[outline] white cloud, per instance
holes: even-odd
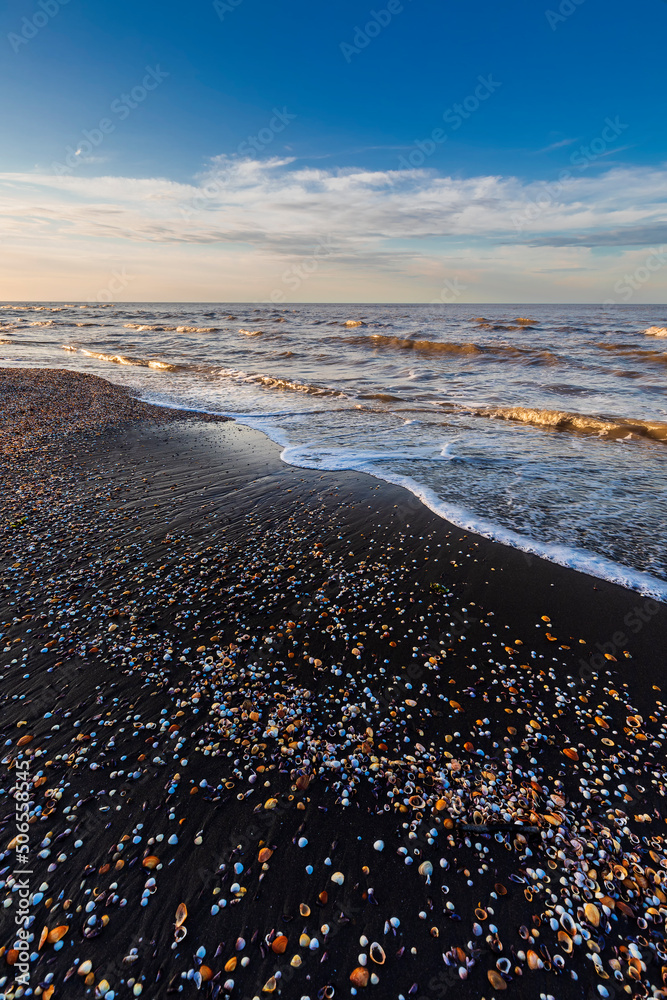
[[[307,297],[353,298],[362,273],[371,298],[393,287],[395,299],[422,300],[436,296],[439,277],[465,271],[474,286],[467,297],[493,299],[484,288],[498,288],[498,274],[508,297],[554,295],[567,299],[567,292],[553,275],[566,273],[577,298],[602,296],[632,247],[651,245],[664,226],[667,170],[655,168],[616,168],[595,175],[582,172],[558,185],[494,176],[463,178],[444,177],[430,171],[383,171],[302,168],[289,159],[253,161],[218,156],[193,184],[179,183],[162,178],[86,177],[76,175],[0,174],[0,214],[5,250],[39,262],[37,270],[20,281],[16,295],[2,284],[2,298],[34,297],[45,297],[36,289],[50,253],[66,259],[82,258],[84,271],[106,267],[109,261],[134,261],[139,272],[131,294],[143,299],[163,290],[167,298],[228,297],[226,282],[236,282],[248,297],[262,297],[292,260],[315,254],[322,237],[330,247],[308,287]],[[79,285],[59,274],[67,286],[60,297],[75,297]],[[222,289],[212,276],[216,272],[224,276]],[[203,290],[195,275],[208,275]],[[606,246],[604,257],[590,248]],[[175,279],[179,292],[167,294]],[[161,268],[164,282],[154,280]]]

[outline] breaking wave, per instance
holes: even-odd
[[[458,342],[409,339],[381,334],[371,334],[363,337],[346,338],[345,342],[357,346],[364,346],[372,348],[386,348],[427,354],[454,355],[481,358],[489,357],[493,358],[504,357],[532,364],[544,364],[555,365],[561,363],[561,358],[546,349],[516,346],[504,344],[487,344],[483,345],[470,341]]]
[[[498,407],[492,408],[476,409],[471,411],[477,416],[508,420],[528,424],[535,427],[586,434],[613,440],[619,440],[635,437],[667,443],[667,422],[615,417],[600,417],[559,410],[546,410],[521,407]]]
[[[234,379],[241,382],[257,384],[269,389],[304,393],[317,396],[324,396],[342,398],[347,398],[345,393],[335,389],[308,383],[303,383],[288,379],[270,376],[258,373],[254,374],[236,370],[223,368],[217,371],[218,375]]]

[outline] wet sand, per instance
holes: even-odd
[[[23,376],[38,431],[6,420],[3,455],[0,680],[2,842],[0,996],[15,997],[22,958],[16,926],[22,867],[16,833],[14,790],[31,787],[29,833],[30,987],[44,997],[124,996],[319,997],[369,993],[380,998],[466,996],[568,997],[661,995],[667,882],[663,685],[667,609],[651,600],[466,533],[435,517],[407,492],[361,475],[287,468],[269,439],[238,425],[144,406],[102,380],[49,373]],[[90,419],[66,417],[77,409],[67,393],[101,400]]]

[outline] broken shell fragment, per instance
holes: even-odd
[[[384,950],[378,942],[372,942],[370,946],[369,953],[371,960],[376,964],[381,965],[385,963],[386,959],[386,955]]]

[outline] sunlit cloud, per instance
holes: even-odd
[[[507,294],[526,292],[532,275],[541,294],[562,295],[556,282],[544,276],[562,271],[580,274],[580,295],[600,295],[632,248],[652,246],[666,237],[667,171],[655,168],[615,168],[595,174],[581,172],[560,182],[530,182],[494,175],[460,178],[443,176],[431,170],[387,171],[302,167],[292,158],[256,160],[220,156],[190,183],[127,177],[1,173],[0,178],[0,217],[5,244],[26,259],[40,260],[61,252],[71,257],[84,247],[90,261],[137,261],[139,269],[155,270],[149,252],[162,245],[161,266],[171,267],[184,297],[183,274],[203,268],[239,277],[236,265],[241,256],[253,272],[242,279],[246,295],[259,296],[288,260],[313,253],[323,236],[328,240],[327,266],[318,279],[320,289],[331,297],[345,295],[345,275],[361,268],[372,288],[382,288],[391,273],[397,299],[428,299],[431,278],[456,270],[466,272],[474,290],[487,275],[489,288],[497,286],[493,276],[502,274]],[[2,297],[22,297],[31,280],[26,275],[16,295],[3,283]],[[151,294],[140,275],[132,286],[134,295]],[[76,290],[71,281],[63,295],[71,298]]]

